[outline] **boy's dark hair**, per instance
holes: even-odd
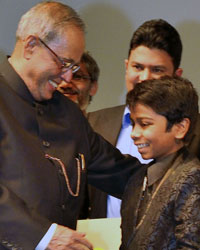
[[[168,54],[172,59],[172,60],[174,67],[174,71],[180,66],[182,51],[182,44],[179,33],[177,31],[174,27],[164,20],[160,19],[152,19],[154,20],[147,21],[142,24],[133,34],[130,44],[129,52],[128,56],[130,56],[131,51],[137,47],[143,45],[151,49],[158,49],[163,50],[168,53]]]
[[[191,82],[188,80],[177,76],[173,77],[165,76],[159,79],[146,80],[136,85],[135,88],[128,93],[126,101],[130,109],[133,110],[137,103],[150,107],[154,112],[167,118],[167,126],[166,130],[169,132],[173,125],[181,122],[184,118],[188,118],[190,121],[190,127],[188,131],[183,140],[186,142],[190,140],[193,133],[197,118],[198,114],[198,95]]]

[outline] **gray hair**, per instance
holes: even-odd
[[[16,39],[19,40],[19,39],[24,40],[27,36],[32,35],[38,36],[46,42],[53,40],[58,36],[62,35],[65,30],[67,25],[73,25],[77,27],[84,32],[85,31],[85,27],[84,23],[75,10],[67,5],[58,2],[50,1],[46,1],[38,4],[33,7],[22,16],[19,22],[18,27],[16,33]]]

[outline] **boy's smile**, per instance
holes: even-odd
[[[159,159],[179,150],[183,146],[182,142],[177,143],[176,136],[178,131],[177,124],[173,125],[171,129],[167,132],[167,119],[163,116],[155,112],[151,108],[139,103],[138,103],[132,111],[131,109],[131,118],[133,122],[133,127],[131,135],[132,138],[139,151],[144,159]]]

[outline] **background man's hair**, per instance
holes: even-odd
[[[81,63],[84,63],[85,65],[90,78],[90,82],[91,84],[98,83],[99,73],[100,75],[100,70],[98,65],[94,58],[90,55],[88,51],[85,51],[82,56],[81,59]],[[90,95],[89,98],[89,103],[91,103],[91,102],[93,98],[94,97]]]
[[[81,62],[85,64],[87,70],[91,80],[91,84],[92,83],[96,81],[97,82],[99,77],[100,71],[100,70],[97,63],[93,57],[92,57],[88,51],[84,52],[81,58]]]
[[[164,50],[172,59],[172,60],[174,67],[174,71],[180,66],[182,51],[182,44],[179,33],[177,31],[174,27],[164,20],[160,19],[155,19],[144,22],[134,33],[130,42],[129,54],[128,55],[130,56],[131,51],[137,47],[142,45],[147,47],[151,49],[157,49]]]
[[[173,125],[181,122],[184,118],[188,118],[190,121],[190,127],[183,141],[188,141],[192,135],[196,122],[198,115],[198,95],[192,84],[189,80],[179,77],[175,76],[175,77],[166,76],[159,79],[146,80],[136,85],[134,89],[130,91],[127,95],[127,104],[131,111],[138,103],[150,107],[154,112],[167,118],[167,131],[169,131]]]

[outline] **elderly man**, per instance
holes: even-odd
[[[7,249],[92,249],[92,245],[85,239],[85,234],[74,231],[82,203],[87,179],[91,183],[118,197],[122,196],[126,182],[139,165],[135,158],[126,157],[92,130],[83,114],[75,104],[56,90],[59,84],[63,81],[70,82],[73,74],[79,69],[79,63],[85,47],[83,22],[74,10],[68,6],[60,3],[51,1],[37,4],[21,17],[16,34],[17,38],[15,48],[10,58],[0,65],[0,115],[1,133],[0,164],[1,168],[0,181],[0,249]]]

